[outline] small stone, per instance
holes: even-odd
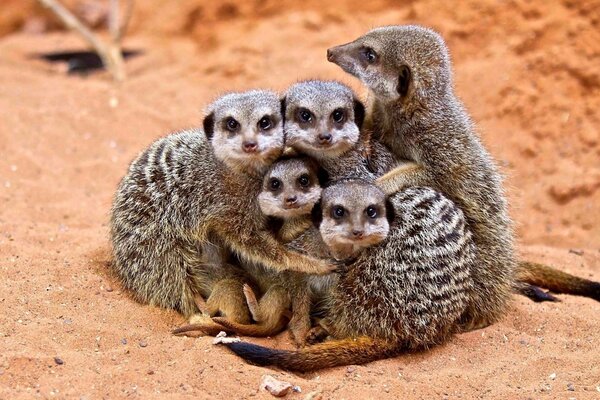
[[[139,346],[143,348],[147,347],[148,345],[147,341],[143,340],[140,340],[139,342]]]
[[[114,289],[113,290],[112,286],[108,285],[107,286],[105,290],[108,292],[112,292]]]
[[[111,97],[109,100],[109,105],[111,108],[115,108],[119,105],[119,101],[118,98],[114,97]]]
[[[350,374],[356,371],[356,367],[354,366],[348,366],[346,370],[347,373]]]
[[[122,338],[121,341],[122,344],[125,345],[128,343],[126,338]]]
[[[555,374],[557,373],[553,373],[549,375],[549,379],[551,380],[555,380],[557,375]]]
[[[64,363],[64,362],[61,358],[57,357],[54,357],[54,362],[58,365],[63,365]]]
[[[155,372],[153,370],[149,370],[148,372],[147,370],[147,375],[154,375]]]
[[[583,250],[575,249],[569,249],[569,253],[570,253],[580,256],[584,255],[584,251]]]
[[[301,393],[302,391],[301,387],[297,385],[296,385],[292,387],[292,391],[296,392],[297,393]]]
[[[222,344],[235,343],[239,342],[242,340],[238,337],[230,337],[232,338],[227,337],[225,332],[223,331],[222,331],[217,334],[213,340],[214,345],[218,344]]]
[[[291,383],[283,381],[278,380],[270,375],[263,375],[261,380],[260,389],[268,391],[272,395],[276,397],[282,397],[288,394],[293,387]]]
[[[567,390],[570,391],[575,391],[575,387],[574,387],[573,383],[567,383]]]

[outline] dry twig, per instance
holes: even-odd
[[[43,6],[51,10],[67,27],[80,33],[81,35],[96,52],[101,59],[105,67],[116,81],[122,81],[125,77],[124,63],[122,53],[121,44],[123,35],[127,28],[128,23],[131,16],[133,5],[133,0],[127,0],[125,17],[120,24],[120,15],[119,0],[111,0],[109,20],[109,29],[111,36],[111,41],[106,43],[101,40],[72,13],[56,0],[38,0]]]

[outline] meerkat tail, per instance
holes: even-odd
[[[245,336],[260,337],[274,336],[284,330],[289,319],[286,316],[282,315],[275,324],[263,324],[259,323],[253,324],[240,324],[223,317],[214,317],[213,320],[218,324],[239,335]]]
[[[222,331],[230,333],[231,331],[226,327],[219,324],[215,322],[212,323],[208,322],[201,322],[203,323],[187,324],[179,327],[171,331],[171,333],[176,336],[198,336],[198,333],[207,335],[211,336],[215,336]]]
[[[334,340],[293,351],[274,349],[245,342],[230,343],[224,344],[236,354],[252,364],[263,366],[276,366],[285,370],[303,372],[308,372],[331,367],[366,363],[395,356],[402,351],[402,347],[396,343],[365,337],[361,337],[354,339],[349,339]]]
[[[591,298],[600,302],[600,283],[572,275],[543,264],[524,261],[519,261],[516,273],[517,281],[548,289],[553,293],[577,295]]]

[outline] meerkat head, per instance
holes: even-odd
[[[375,95],[378,100],[385,102],[416,103],[420,100],[434,97],[439,99],[439,93],[451,88],[450,58],[447,48],[441,36],[432,30],[424,27],[407,25],[409,26],[388,26],[375,29],[349,43],[331,48],[327,50],[327,59],[361,80]]]
[[[207,115],[203,122],[204,130],[207,137],[211,142],[216,158],[222,161],[229,167],[239,171],[248,172],[262,172],[277,159],[284,149],[283,117],[281,111],[281,103],[276,93],[264,90],[253,90],[248,92],[227,94],[218,99],[207,108]]]
[[[305,81],[293,85],[288,89],[282,102],[285,118],[286,145],[300,152],[311,156],[318,160],[325,158],[335,158],[352,148],[358,142],[365,111],[361,102],[357,100],[350,88],[340,83],[332,81]]]
[[[335,259],[345,259],[355,257],[365,248],[379,243],[385,239],[389,232],[392,215],[392,208],[387,204],[385,194],[374,185],[362,180],[352,179],[339,181],[324,189],[322,193],[321,208],[321,219],[319,229],[323,240],[330,250]]]
[[[286,219],[309,215],[316,204],[320,199],[322,190],[320,185],[323,179],[317,163],[307,158],[291,158],[275,162],[264,176],[262,192],[258,196],[259,206],[265,215]]]

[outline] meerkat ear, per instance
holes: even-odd
[[[411,72],[408,66],[404,65],[400,67],[397,90],[398,94],[402,97],[405,97],[408,93],[409,88],[411,80]]]
[[[325,187],[329,181],[329,175],[326,170],[319,166],[317,169],[317,176],[319,184],[321,187]]]
[[[386,216],[389,224],[391,225],[394,221],[395,217],[395,213],[394,208],[392,204],[389,199],[387,199],[385,205],[386,203]]]
[[[214,113],[211,113],[205,117],[203,121],[203,126],[206,137],[210,140],[212,139],[214,132]]]
[[[359,129],[361,129],[365,118],[365,108],[363,104],[359,100],[355,98],[353,102],[354,104],[354,120]]]
[[[313,225],[318,229],[322,221],[322,210],[320,202],[316,203],[312,210],[311,214]]]

